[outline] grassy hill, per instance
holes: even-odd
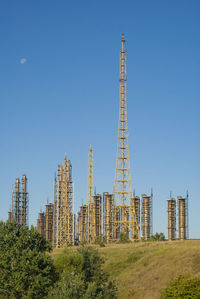
[[[179,274],[187,273],[196,275],[200,277],[200,240],[191,240],[187,241],[163,242],[145,242],[133,244],[110,244],[105,247],[97,247],[100,253],[105,259],[105,270],[110,274],[111,278],[116,280],[119,291],[118,295],[120,299],[129,298],[160,298],[160,290],[164,288],[173,279]],[[54,250],[53,256],[62,251],[60,250]]]

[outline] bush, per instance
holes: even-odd
[[[106,243],[103,238],[104,237],[101,238],[97,237],[94,243],[95,244],[100,246],[101,247],[105,247],[105,243]]]
[[[150,239],[146,240],[149,241],[165,241],[166,240],[165,237],[164,233],[161,232],[161,233],[156,232],[154,236],[153,234]]]
[[[99,255],[97,250],[91,247],[82,247],[77,250],[73,251],[66,250],[55,258],[55,265],[57,269],[61,274],[60,281],[50,291],[48,297],[49,299],[58,298],[58,299],[65,298],[83,298],[87,299],[92,298],[102,298],[109,299],[116,298],[116,287],[114,283],[110,281],[107,273],[102,270],[103,260]]]
[[[119,239],[118,243],[129,243],[130,242],[128,234],[129,233],[121,232],[119,236]]]
[[[200,297],[200,279],[197,277],[191,277],[187,275],[179,275],[178,277],[169,284],[169,286],[162,291],[162,298],[165,299],[172,298],[183,299],[181,298],[188,299],[192,298],[195,299],[199,299]]]
[[[0,222],[0,295],[4,298],[43,298],[48,292],[49,287],[56,281],[57,277],[54,265],[52,259],[45,253],[51,251],[51,245],[44,239],[39,234],[34,227],[29,228],[20,226],[15,223],[4,222]]]
[[[99,244],[100,247],[105,247],[105,243],[102,241],[100,241]]]

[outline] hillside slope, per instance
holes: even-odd
[[[200,276],[200,240],[190,240],[188,241],[162,242],[147,242],[132,244],[110,244],[103,248],[97,247],[100,253],[105,259],[105,270],[110,274],[111,278],[116,280],[119,291],[118,295],[120,299],[131,298],[160,298],[160,290],[164,288],[173,279],[179,274],[188,273]],[[56,254],[57,250],[53,253]]]

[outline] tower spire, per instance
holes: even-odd
[[[127,108],[127,90],[126,92],[127,85],[126,60],[126,56],[127,52],[125,48],[125,41],[124,34],[122,34],[121,42],[120,61],[120,89],[119,91],[120,95],[119,116],[118,129],[117,152],[116,165],[114,187],[114,196],[116,208],[116,213],[117,217],[114,221],[116,230],[117,230],[116,237],[119,232],[126,232],[131,239],[139,238],[139,230],[136,219],[135,214],[135,207],[133,203],[133,196],[131,180],[130,161],[129,154],[128,131]],[[137,232],[133,231],[136,227]]]

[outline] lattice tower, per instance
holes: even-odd
[[[72,171],[71,161],[66,159],[68,158],[65,156],[63,165],[59,165],[58,170],[58,178],[55,182],[55,186],[54,205],[55,205],[54,210],[56,214],[56,220],[54,216],[54,240],[56,239],[56,247],[60,248],[65,246],[69,244],[73,244],[74,239],[73,230],[73,194]],[[56,233],[56,237],[55,236]]]
[[[64,164],[64,223],[66,240],[67,244],[73,244],[73,239],[74,235],[73,234],[73,191],[72,176],[72,172],[71,161],[66,159],[68,158],[65,155]]]
[[[54,185],[54,198],[53,215],[53,246],[56,247],[57,241],[57,215],[58,211],[57,202],[57,179],[56,174],[55,172]]]
[[[22,220],[22,225],[24,226],[28,225],[28,201],[27,184],[27,176],[24,174],[22,177],[22,195],[21,193],[22,201],[22,205],[21,209],[22,213],[22,217],[21,222]]]
[[[88,156],[88,180],[87,199],[88,210],[87,221],[87,240],[90,244],[92,241],[92,232],[94,224],[94,220],[93,202],[94,191],[93,180],[93,150],[92,146],[90,146]]]
[[[27,182],[27,177],[28,176],[24,175],[22,177],[22,185],[19,178],[16,179],[15,184],[12,191],[12,207],[10,213],[10,221],[14,221],[18,224],[23,226],[27,226],[28,224],[28,201]]]
[[[58,166],[58,170],[57,189],[57,201],[56,199],[57,205],[57,219],[56,224],[57,222],[57,227],[56,232],[57,230],[56,241],[56,247],[59,248],[63,246],[64,233],[63,232],[64,225],[63,216],[64,213],[63,212],[64,209],[63,204],[63,167],[64,166],[60,165]]]
[[[117,215],[114,219],[114,234],[117,239],[120,232],[126,232],[132,240],[140,238],[139,232],[139,228],[137,222],[135,208],[131,201],[133,199],[133,195],[131,181],[130,161],[129,154],[128,132],[127,109],[127,94],[126,87],[127,83],[126,62],[126,56],[127,52],[125,49],[125,42],[124,35],[122,35],[121,43],[120,60],[120,99],[119,114],[118,131],[117,154],[115,175],[114,188],[114,195],[116,214]],[[136,232],[134,231],[134,227],[136,227]]]

